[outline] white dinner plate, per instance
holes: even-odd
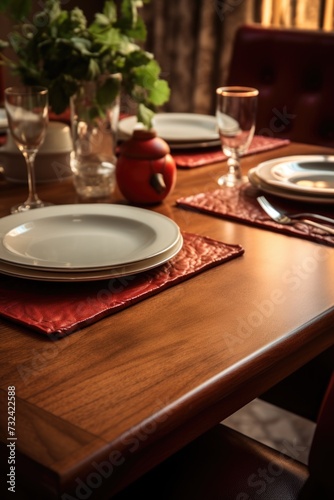
[[[180,233],[179,227],[169,218],[153,211],[129,206],[106,204],[79,204],[46,207],[27,212],[15,214],[0,219],[0,260],[12,264],[55,271],[87,271],[108,269],[126,265],[160,256],[173,247],[179,239]]]
[[[322,155],[303,155],[299,156],[292,156],[274,159],[259,164],[256,168],[256,173],[259,179],[270,185],[299,194],[322,196],[328,197],[334,195],[334,156]]]
[[[334,204],[334,196],[321,196],[309,194],[300,193],[286,189],[282,189],[278,186],[271,184],[267,183],[258,177],[257,172],[257,168],[255,167],[250,169],[248,173],[248,178],[251,184],[255,187],[267,193],[283,198],[306,203],[327,204]]]
[[[154,116],[153,123],[153,128],[157,131],[157,135],[168,142],[174,145],[182,143],[194,143],[192,142],[204,143],[210,141],[214,141],[219,144],[219,137],[216,120],[215,116],[201,114],[183,113],[159,113]],[[118,127],[119,131],[123,137],[127,138],[131,136],[137,124],[137,120],[136,116],[131,116],[121,120]]]
[[[0,273],[14,277],[32,280],[55,282],[74,282],[93,281],[116,278],[132,275],[155,268],[165,263],[177,255],[182,248],[183,244],[183,239],[181,233],[176,243],[168,250],[162,254],[142,261],[116,267],[99,270],[75,272],[69,271],[52,271],[42,268],[30,268],[12,264],[8,262],[0,261]]]

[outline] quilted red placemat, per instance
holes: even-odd
[[[226,160],[226,156],[219,147],[214,149],[188,150],[178,154],[176,150],[173,152],[173,156],[178,168],[191,168],[203,166],[214,163]],[[286,145],[290,143],[290,141],[286,139],[282,139],[260,136],[254,136],[251,144],[245,156],[278,148]]]
[[[220,188],[210,192],[205,192],[190,196],[177,199],[177,205],[181,207],[194,209],[223,218],[239,222],[288,235],[306,239],[330,246],[334,246],[334,236],[325,234],[320,230],[307,225],[295,220],[295,224],[290,226],[277,223],[270,219],[257,202],[256,197],[264,194],[247,182],[240,187],[230,188]],[[303,202],[302,207],[296,202],[286,200],[266,194],[266,198],[273,203],[273,205],[288,212],[315,212],[315,205],[307,207]],[[334,211],[327,207],[326,209],[317,205],[316,212],[334,218]]]
[[[194,234],[183,232],[184,244],[180,252],[172,259],[166,263],[154,269],[131,276],[100,281],[69,283],[41,282],[16,278],[0,275],[0,315],[15,321],[46,335],[59,338],[95,322],[104,317],[116,312],[183,281],[207,269],[240,256],[245,252],[239,245],[232,245]]]

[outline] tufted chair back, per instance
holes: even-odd
[[[258,88],[260,93],[257,120],[257,133],[269,136],[287,138],[294,141],[334,147],[334,33],[299,29],[269,28],[257,25],[243,25],[237,30],[227,83],[229,85],[246,85]]]

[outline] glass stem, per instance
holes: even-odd
[[[228,158],[227,163],[228,168],[227,179],[227,184],[233,185],[237,182],[235,181],[240,181],[242,178],[242,174],[240,164],[240,159],[238,154],[234,151],[233,152],[232,156]]]
[[[23,152],[23,155],[26,161],[28,176],[28,181],[29,195],[26,203],[32,206],[36,206],[41,202],[37,194],[35,184],[35,171],[34,164],[36,155],[36,151],[31,152],[27,152]]]

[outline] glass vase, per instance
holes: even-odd
[[[113,192],[115,187],[116,150],[117,138],[117,131],[120,107],[120,75],[106,75],[94,81],[83,82],[78,91],[71,99],[71,123],[73,143],[73,150],[71,160],[71,167],[73,174],[73,180],[75,188],[80,198],[87,200],[109,199]]]

